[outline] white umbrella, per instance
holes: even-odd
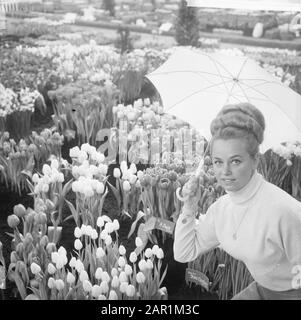
[[[282,142],[301,140],[301,96],[263,69],[254,61],[246,57],[229,56],[216,53],[210,54],[189,49],[179,48],[166,62],[153,72],[146,76],[155,86],[160,94],[165,112],[172,114],[191,124],[207,139],[211,139],[210,130],[210,124],[222,107],[228,103],[249,102],[258,108],[264,115],[266,122],[266,127],[264,141],[261,147],[261,153]]]

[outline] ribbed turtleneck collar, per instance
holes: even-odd
[[[246,202],[252,198],[256,193],[260,187],[264,180],[261,174],[260,174],[256,171],[255,171],[249,182],[241,189],[239,190],[234,192],[226,191],[229,195],[230,198],[233,203],[238,204],[242,204]]]

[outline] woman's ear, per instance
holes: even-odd
[[[260,153],[259,152],[255,154],[254,159],[255,165],[254,163],[255,168],[254,169],[256,170],[259,164],[260,158]]]

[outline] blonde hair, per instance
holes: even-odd
[[[225,105],[211,123],[210,130],[211,130],[212,138],[210,142],[210,153],[211,155],[213,142],[218,139],[245,139],[247,143],[247,149],[251,157],[255,157],[259,150],[259,145],[263,142],[265,126],[265,122],[264,117],[260,110],[251,104],[249,103],[239,103],[237,104],[233,104]]]

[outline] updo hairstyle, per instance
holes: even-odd
[[[222,139],[226,140],[231,139],[245,139],[247,143],[247,150],[251,157],[255,157],[259,150],[259,145],[263,142],[263,138],[265,127],[265,122],[263,114],[256,107],[249,103],[239,103],[237,104],[233,104],[225,105],[211,123],[210,127],[212,138],[210,142],[210,154],[212,154],[212,150],[213,142],[218,139]]]

